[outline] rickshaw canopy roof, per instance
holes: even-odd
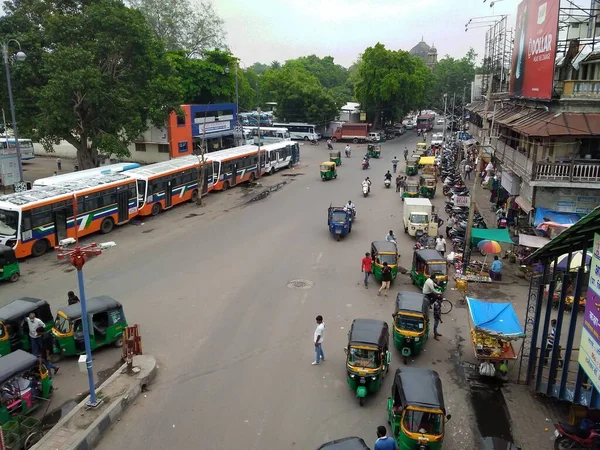
[[[423,142],[418,142],[417,144],[417,148],[421,148],[422,147],[426,148],[427,147],[427,143]]]
[[[38,362],[38,358],[29,353],[19,349],[0,358],[0,383],[4,383],[4,382],[34,366]]]
[[[100,296],[98,297],[94,297],[86,300],[87,310],[88,314],[94,314],[100,312],[118,309],[122,307],[120,303],[108,296]],[[76,319],[81,317],[81,303],[76,303],[57,310],[63,313],[68,319]]]
[[[339,157],[341,156],[341,151],[330,151],[329,154],[330,156],[334,156]]]
[[[429,369],[409,367],[405,367],[396,369],[394,384],[403,406],[411,406],[435,409],[440,409],[445,413],[445,407],[441,381],[437,372]]]
[[[405,181],[405,187],[411,186],[416,187],[420,186],[418,180],[410,179]]]
[[[418,158],[414,158],[410,157],[412,158],[408,158],[407,163],[410,164],[417,164],[418,162]]]
[[[336,166],[335,162],[333,162],[327,161],[329,162],[325,162],[321,163],[321,166],[326,166],[330,168],[331,167],[335,168]]]
[[[317,450],[369,450],[369,448],[364,441],[364,440],[358,437],[346,437],[326,443],[320,446]]]
[[[11,264],[17,262],[17,259],[13,248],[9,246],[5,245],[0,245],[0,258],[1,256],[5,260],[6,264]]]
[[[435,181],[435,177],[433,175],[429,174],[423,174],[420,176],[422,179]]]
[[[467,301],[469,308],[471,319],[476,330],[480,331],[492,336],[516,339],[524,336],[524,333],[512,304],[510,302],[502,303],[489,302],[467,297]]]
[[[435,157],[431,156],[424,156],[420,158],[419,163],[422,165],[434,165],[435,163]]]
[[[352,324],[349,335],[349,344],[361,344],[372,345],[380,347],[384,347],[389,340],[389,332],[388,325],[386,322],[374,319],[355,319]]]
[[[0,320],[5,321],[14,321],[20,319],[43,306],[48,305],[46,301],[38,298],[22,297],[22,298],[15,300],[1,308],[0,309]]]
[[[379,253],[384,252],[388,252],[392,253],[397,254],[397,247],[394,243],[387,241],[375,241],[373,242],[372,243],[372,248]]]
[[[395,309],[395,313],[402,312],[418,313],[422,313],[426,318],[428,315],[429,305],[429,301],[422,293],[408,292],[401,292],[397,294]]]
[[[441,254],[437,251],[433,249],[422,249],[415,251],[415,252],[417,259],[420,259],[426,262],[435,261],[445,262],[445,261]]]

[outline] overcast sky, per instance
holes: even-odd
[[[227,43],[235,56],[241,58],[242,63],[249,66],[256,62],[269,63],[275,60],[281,61],[306,55],[315,54],[320,57],[331,55],[338,64],[348,67],[364,49],[381,41],[387,48],[409,50],[420,41],[422,34],[429,45],[435,44],[439,60],[447,54],[454,57],[462,57],[471,46],[482,59],[484,51],[485,28],[472,28],[465,33],[465,25],[471,18],[499,14],[508,14],[509,28],[514,27],[519,0],[496,0],[494,7],[490,9],[490,0],[446,0],[212,0],[215,9],[224,21],[227,34]]]

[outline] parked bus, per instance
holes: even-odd
[[[258,112],[254,111],[255,112],[241,113],[238,115],[239,121],[243,126],[259,126],[259,116]],[[270,115],[266,113],[260,112],[260,126],[272,126],[272,120]]]
[[[62,183],[66,181],[72,181],[94,177],[100,175],[115,173],[119,173],[141,167],[139,163],[116,163],[95,168],[72,172],[39,179],[33,182],[33,187],[35,188],[43,186],[50,186]]]
[[[127,171],[125,175],[137,180],[139,216],[157,215],[163,210],[169,209],[173,206],[188,201],[196,201],[198,194],[199,171],[201,166],[200,159],[194,155],[189,155]],[[212,180],[212,165],[208,161],[205,166],[205,180],[202,194],[208,193],[209,186],[206,180]]]
[[[212,180],[208,178],[209,190],[225,190],[240,183],[248,181],[254,181],[257,176],[258,161],[259,159],[258,147],[254,145],[247,145],[209,153],[206,156],[212,164]],[[265,150],[261,146],[260,153],[260,159],[261,175],[265,172],[266,160]]]
[[[309,140],[317,140],[320,138],[316,132],[314,124],[302,123],[274,123],[273,127],[283,128],[287,128],[290,134],[291,139],[308,141]]]
[[[138,214],[136,181],[124,174],[108,174],[86,179],[65,182],[57,185],[40,187],[32,190],[0,196],[0,244],[12,246],[18,258],[30,256],[40,256],[57,245],[60,240],[75,236],[75,225],[79,238],[99,231],[104,234],[109,233],[116,224],[120,225],[128,222]],[[77,197],[77,217],[75,221],[73,211],[73,198]]]
[[[417,130],[421,130],[428,131],[432,130],[434,126],[435,115],[431,114],[423,114],[423,115],[417,117]]]
[[[266,153],[265,173],[273,174],[277,171],[284,168],[290,168],[299,161],[299,144],[289,140],[262,146],[261,149]]]
[[[290,134],[287,128],[264,127],[260,127],[260,140],[261,146],[264,142],[266,144],[290,140]],[[249,132],[253,138],[251,144],[259,131],[259,127],[243,127],[244,132]]]
[[[19,139],[19,145],[21,157],[21,160],[24,161],[30,160],[35,158],[35,155],[33,143],[30,139]],[[0,156],[5,154],[5,149],[7,149],[7,140],[8,142],[8,149],[15,149],[15,138],[8,138],[8,141],[4,136],[0,138]]]

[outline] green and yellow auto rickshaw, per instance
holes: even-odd
[[[424,174],[420,176],[419,186],[420,184],[420,196],[427,198],[433,198],[436,192],[436,188],[437,184],[435,176]]]
[[[404,198],[418,198],[419,196],[419,183],[417,179],[407,179],[405,182],[404,191],[402,197],[402,201],[404,201]]]
[[[442,386],[438,373],[430,369],[405,367],[396,369],[391,395],[388,399],[387,410],[388,420],[391,425],[392,435],[396,442],[399,449],[405,450],[419,448],[430,450],[441,450],[445,433],[445,425],[451,418],[450,414],[446,415]]]
[[[332,162],[336,163],[338,166],[342,164],[342,162],[341,151],[330,151],[329,154],[329,161]]]
[[[427,154],[427,143],[425,142],[418,142],[416,145],[416,153],[420,155],[421,156],[426,156]]]
[[[35,410],[38,406],[47,404],[44,400],[49,399],[53,391],[52,380],[49,375],[49,370],[42,364],[38,358],[23,350],[17,350],[0,358],[0,401],[0,424],[3,425],[10,421],[13,416],[17,415],[28,414]],[[7,433],[11,431],[5,429],[3,438],[7,441]]]
[[[427,341],[430,325],[429,311],[430,311],[428,298],[421,293],[407,292],[400,292],[397,296],[393,318],[394,322],[393,329],[393,339],[395,348],[402,352],[404,364],[408,364],[408,357],[418,355]]]
[[[29,335],[29,328],[26,319],[31,312],[35,313],[37,318],[44,322],[46,327],[46,331],[50,331],[54,325],[53,315],[49,305],[46,301],[35,298],[24,297],[19,299],[15,300],[0,308],[0,356],[4,357],[10,353],[20,349],[27,351],[31,350],[31,343]]]
[[[425,282],[430,276],[435,276],[435,282],[443,293],[447,286],[448,279],[447,268],[447,263],[438,251],[431,249],[422,249],[414,251],[412,265],[410,275],[413,284],[416,284],[421,290]]]
[[[414,158],[410,158],[406,161],[406,165],[405,172],[407,176],[414,176],[418,174],[418,160]]]
[[[367,147],[367,154],[372,158],[379,159],[381,155],[381,146],[376,144],[368,144]]]
[[[350,388],[355,392],[361,407],[364,403],[364,399],[369,392],[373,393],[380,389],[384,377],[389,370],[389,365],[391,361],[391,354],[389,350],[389,331],[387,322],[373,319],[354,319],[348,334],[348,345],[344,350],[346,354],[347,381]]]
[[[327,162],[323,162],[320,166],[320,174],[321,178],[323,181],[330,180],[336,178],[337,178],[337,174],[336,163],[334,162],[329,161]]]
[[[373,275],[377,281],[382,281],[382,273],[383,263],[386,261],[392,272],[392,280],[396,279],[398,272],[398,265],[399,257],[397,247],[393,242],[385,241],[374,241],[371,245],[372,271]]]
[[[15,282],[19,280],[20,274],[20,268],[13,248],[9,246],[4,245],[0,245],[0,281],[6,281]]]
[[[122,305],[112,298],[103,296],[87,299],[87,307],[90,342],[92,351],[100,347],[112,344],[120,348],[123,344],[122,334],[127,325]],[[81,304],[77,303],[57,310],[55,326],[52,330],[56,343],[55,352],[65,356],[79,355],[85,353],[84,338],[82,322]]]

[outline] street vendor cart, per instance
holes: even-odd
[[[470,333],[476,359],[481,362],[479,369],[480,375],[494,376],[501,364],[505,366],[508,361],[517,359],[517,354],[512,342],[525,336],[512,304],[508,302],[502,303],[489,302],[467,297],[471,332]]]

